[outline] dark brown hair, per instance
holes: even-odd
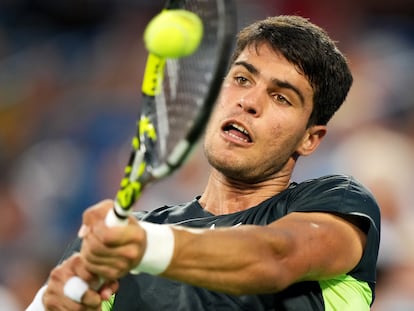
[[[346,59],[323,29],[313,24],[309,20],[299,16],[275,16],[253,23],[240,31],[237,38],[236,47],[232,57],[232,64],[245,48],[252,45],[256,47],[263,43],[269,44],[273,50],[279,52],[302,73],[307,77],[314,91],[313,104],[313,110],[307,125],[324,125],[328,122],[343,103],[352,84],[353,79]]]

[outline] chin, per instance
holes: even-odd
[[[227,178],[228,178],[240,181],[245,181],[245,182],[256,179],[252,174],[254,168],[243,165],[239,163],[230,161],[228,158],[219,160],[215,159],[207,158],[211,166]]]

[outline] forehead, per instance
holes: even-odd
[[[234,61],[233,66],[237,65],[237,63],[244,62],[253,66],[256,71],[257,69],[257,75],[264,79],[270,81],[275,80],[285,81],[300,89],[302,93],[312,101],[313,97],[313,89],[307,77],[297,66],[286,59],[281,52],[273,49],[269,44],[263,43],[253,44],[247,46]]]
[[[240,60],[250,59],[258,64],[265,63],[269,69],[276,67],[280,69],[283,68],[291,70],[296,74],[300,75],[306,79],[306,78],[302,71],[294,64],[288,61],[281,52],[273,48],[268,44],[264,42],[263,43],[259,42],[260,43],[253,43],[245,47],[241,52],[236,59],[234,63]]]

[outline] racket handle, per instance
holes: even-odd
[[[69,279],[68,279],[64,286],[64,295],[74,301],[80,303],[84,294],[85,294],[89,287],[87,283],[84,280],[77,276],[73,276]],[[106,216],[105,220],[105,224],[109,227],[120,226],[126,226],[128,222],[128,219],[122,219],[118,217],[113,209],[111,209]],[[95,289],[97,290],[104,284],[104,279],[100,278],[98,285]]]
[[[105,224],[109,227],[122,226],[126,226],[128,223],[128,218],[125,218],[123,219],[117,216],[116,212],[115,214],[115,208],[117,207],[115,207],[111,209],[106,216],[105,220]]]

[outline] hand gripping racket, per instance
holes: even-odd
[[[195,144],[203,131],[213,105],[218,95],[222,81],[226,73],[236,29],[236,16],[233,2],[229,0],[172,0],[167,2],[162,13],[175,10],[184,10],[192,12],[201,19],[203,26],[203,36],[197,50],[191,56],[170,58],[157,55],[150,51],[148,57],[143,79],[142,90],[143,94],[136,134],[132,141],[132,151],[128,164],[125,169],[125,175],[121,182],[120,189],[116,195],[114,207],[107,217],[106,222],[108,226],[124,225],[132,210],[132,206],[141,195],[144,188],[149,184],[167,176],[180,167]],[[80,302],[88,287],[84,281],[77,276],[70,278],[65,286],[65,295],[73,300]]]

